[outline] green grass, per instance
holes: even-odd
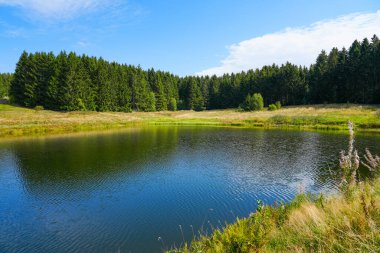
[[[254,112],[242,112],[232,109],[196,112],[192,111],[162,112],[136,112],[130,113],[108,112],[57,112],[45,110],[36,110],[9,105],[0,104],[0,137],[7,137],[54,134],[84,131],[92,131],[123,128],[138,125],[199,125],[231,127],[299,129],[306,130],[345,130],[347,121],[351,119],[355,124],[358,132],[380,132],[380,106],[336,104],[330,105],[316,105],[284,107],[275,111],[266,110]]]
[[[302,194],[298,195],[291,203],[272,206],[262,206],[255,212],[245,219],[237,219],[235,223],[227,225],[223,230],[216,229],[210,236],[205,235],[196,238],[189,244],[182,248],[169,251],[170,252],[380,252],[380,180],[362,183],[352,189],[349,196],[340,195],[327,198]]]

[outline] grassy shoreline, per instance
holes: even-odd
[[[133,126],[164,125],[204,126],[249,128],[282,129],[319,130],[329,130],[342,131],[346,129],[347,120],[353,121],[358,132],[371,132],[380,133],[380,107],[378,106],[340,104],[297,106],[285,107],[277,111],[239,112],[233,109],[196,112],[192,111],[162,112],[136,112],[130,113],[108,112],[57,112],[45,110],[37,111],[32,109],[0,104],[0,138],[6,137],[39,136],[91,131],[101,131],[111,129],[119,129]]]
[[[348,125],[348,151],[342,151],[339,158],[339,166],[341,174],[338,194],[327,196],[322,194],[316,195],[300,193],[289,203],[276,203],[272,206],[267,206],[258,200],[257,210],[248,217],[241,219],[237,218],[236,222],[229,224],[222,228],[213,229],[211,235],[203,234],[194,237],[188,245],[185,241],[181,248],[175,248],[166,252],[172,253],[207,252],[219,253],[226,252],[380,252],[380,156],[371,154],[366,148],[365,155],[361,158],[354,146],[355,139],[354,124],[349,120]],[[363,179],[357,172],[361,164],[368,169],[371,176]]]
[[[278,204],[274,206],[261,206],[248,217],[236,220],[236,222],[228,225],[222,229],[215,229],[211,235],[195,236],[190,244],[185,244],[182,248],[166,251],[170,253],[179,252],[187,253],[192,252],[312,252],[380,252],[380,235],[379,231],[380,221],[380,180],[370,182],[363,182],[354,187],[349,194],[343,193],[328,197],[303,194],[298,195],[293,201],[287,204]]]

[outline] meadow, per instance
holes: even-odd
[[[294,106],[284,107],[278,110],[272,111],[265,109],[261,111],[243,112],[236,109],[212,110],[199,112],[187,110],[183,111],[137,112],[128,113],[118,112],[92,112],[86,111],[64,112],[24,108],[6,104],[0,104],[0,137],[6,137],[43,135],[87,131],[114,129],[142,125],[195,125],[258,128],[271,128],[315,130],[345,130],[347,121],[353,121],[358,132],[378,132],[380,128],[380,106],[344,104],[316,105]]]

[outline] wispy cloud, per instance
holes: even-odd
[[[116,1],[108,0],[0,0],[0,5],[4,5],[18,7],[22,9],[27,16],[35,18],[47,18],[56,20],[69,19],[103,8],[113,4]]]
[[[66,39],[70,37],[75,37],[76,42],[82,40],[81,37],[87,37],[95,35],[112,33],[122,28],[142,20],[148,13],[144,8],[137,4],[132,4],[127,0],[0,0],[0,8],[6,6],[14,9],[9,15],[15,17],[5,22],[0,18],[0,36],[7,37],[14,37],[43,36],[57,32],[62,35],[60,39]],[[80,43],[72,42],[73,46],[83,48],[89,46],[89,43]]]
[[[10,29],[5,31],[5,36],[13,38],[16,38],[25,36],[25,32],[23,28],[16,28],[14,29]]]
[[[279,64],[289,61],[295,64],[308,66],[315,61],[317,55],[322,49],[329,50],[334,47],[349,47],[352,42],[356,39],[361,40],[374,34],[380,35],[380,11],[373,13],[359,13],[343,16],[335,19],[318,22],[307,27],[295,28],[288,28],[282,31],[246,40],[228,47],[229,54],[226,58],[222,60],[220,66],[207,69],[196,74],[199,75],[221,75],[225,73],[239,72],[245,70],[259,68],[265,65],[270,65],[274,63]]]
[[[90,46],[92,44],[88,42],[83,40],[81,40],[79,41],[75,44],[75,47],[84,48],[86,48]]]
[[[11,25],[1,19],[0,20],[0,35],[1,37],[16,38],[21,37],[25,37],[26,34],[24,28]]]

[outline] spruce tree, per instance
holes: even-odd
[[[167,110],[167,104],[168,104],[164,90],[164,86],[160,75],[158,75],[155,80],[153,86],[154,87],[153,90],[155,93],[155,106],[157,111],[162,111]]]
[[[28,55],[26,51],[23,51],[16,66],[15,72],[14,74],[14,78],[11,83],[10,92],[10,99],[12,103],[15,103],[20,105],[24,105],[25,97],[24,93],[25,89],[25,85],[27,77],[26,75],[27,71],[27,67]]]
[[[37,74],[38,74],[37,63],[38,65],[37,60],[35,56],[33,54],[29,54],[26,62],[24,88],[24,99],[23,104],[28,107],[34,107],[37,105],[38,99],[38,90],[40,86],[39,86]]]
[[[197,84],[194,78],[192,78],[190,79],[189,88],[189,102],[188,106],[190,110],[201,111],[205,109],[204,107],[204,103],[202,94],[200,88]]]

